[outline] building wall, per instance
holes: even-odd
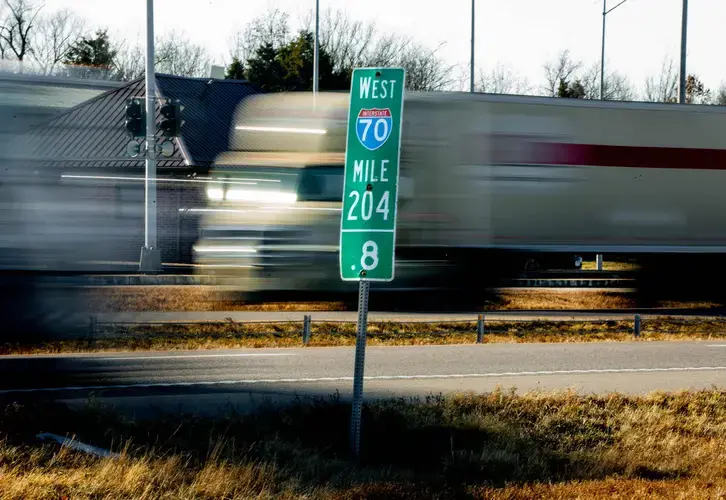
[[[199,224],[199,212],[189,212],[189,208],[199,208],[204,206],[204,190],[201,184],[183,182],[157,183],[157,242],[163,263],[184,264],[192,264],[192,247],[198,238]],[[124,230],[117,235],[113,244],[109,246],[113,260],[121,262],[138,261],[144,241],[144,224],[145,204],[143,183],[116,183],[109,189],[113,191],[108,197],[108,203],[114,206],[114,217],[108,222]]]
[[[81,179],[54,176],[40,177],[11,177],[8,182],[0,182],[0,267],[27,268],[66,271],[74,270],[119,271],[133,269],[139,259],[144,240],[144,182],[108,180],[118,174],[91,173],[87,171],[70,174],[88,176]],[[198,214],[179,209],[198,208],[204,204],[203,184],[179,182],[158,183],[157,208],[158,247],[164,263],[192,264],[191,249],[198,236]]]

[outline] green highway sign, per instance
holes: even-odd
[[[353,70],[349,109],[340,238],[340,269],[343,281],[392,281],[394,277],[396,228],[400,152],[405,73],[404,68],[358,68]]]

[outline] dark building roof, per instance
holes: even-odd
[[[33,161],[39,161],[45,166],[56,166],[86,168],[118,168],[125,169],[144,168],[143,155],[132,159],[125,154],[129,139],[124,126],[126,100],[132,97],[145,97],[145,86],[143,77],[116,88],[80,104],[36,127],[29,133],[24,147]],[[174,153],[170,158],[157,157],[158,169],[189,167],[208,168],[219,153],[227,149],[233,116],[239,103],[246,97],[263,92],[251,82],[240,80],[220,80],[208,78],[189,78],[156,74],[157,97],[180,100],[183,107],[182,117],[184,121],[180,140],[173,139]]]

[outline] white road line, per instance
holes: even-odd
[[[679,367],[657,368],[623,368],[609,369],[533,371],[456,374],[408,375],[385,375],[364,377],[366,381],[408,380],[453,379],[529,376],[564,375],[608,374],[633,373],[685,372],[726,371],[726,366],[715,366],[711,367]],[[317,378],[246,379],[207,381],[109,385],[13,389],[0,390],[0,394],[36,392],[52,392],[86,390],[112,390],[136,388],[181,387],[258,384],[300,383],[333,382],[343,382],[352,381],[354,377],[321,377]]]
[[[297,356],[297,354],[291,353],[237,353],[233,354],[210,354],[188,355],[137,356],[115,357],[89,357],[85,359],[101,361],[115,361],[138,360],[181,359],[216,358],[245,357],[268,357],[291,356]]]

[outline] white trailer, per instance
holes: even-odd
[[[431,283],[438,274],[472,281],[478,269],[483,275],[501,268],[491,252],[526,256],[562,256],[567,263],[583,253],[662,255],[721,255],[726,249],[725,199],[720,192],[726,178],[726,108],[711,106],[596,101],[464,93],[408,93],[405,97],[397,243],[399,286],[407,286],[409,278]],[[237,184],[209,184],[210,201],[196,253],[199,271],[238,269],[250,288],[319,289],[347,289],[338,279],[337,256],[348,96],[344,93],[319,93],[314,111],[310,93],[258,95],[241,104],[231,142],[232,150],[220,156],[211,177],[237,178]]]

